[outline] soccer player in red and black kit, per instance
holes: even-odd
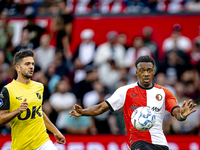
[[[154,65],[155,65],[154,61],[151,57],[146,55],[147,56],[142,56],[137,59],[135,63],[136,69],[136,74],[138,77],[138,82],[118,88],[110,98],[103,102],[97,105],[95,105],[86,109],[82,109],[81,106],[74,104],[73,108],[69,114],[71,118],[71,116],[89,116],[98,115],[108,110],[115,111],[123,107],[124,111],[124,117],[127,130],[127,134],[128,138],[127,142],[129,149],[134,150],[138,149],[143,150],[169,150],[168,145],[162,129],[162,124],[165,110],[169,111],[176,119],[180,121],[184,121],[187,117],[187,116],[196,111],[192,109],[197,105],[192,103],[192,100],[189,100],[187,103],[186,100],[180,108],[175,97],[170,90],[154,83],[153,82],[153,77],[155,73]],[[156,116],[156,121],[154,126],[150,130],[146,131],[140,131],[134,128],[131,122],[131,115],[134,110],[141,106],[149,106],[154,112]]]

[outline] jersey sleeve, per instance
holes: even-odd
[[[44,86],[45,85],[41,84],[42,88],[42,94],[41,92],[42,100],[42,106],[44,103],[44,98],[43,100],[44,96]]]
[[[122,107],[123,107],[125,101],[125,97],[126,93],[127,89],[126,91],[123,87],[119,88],[113,93],[113,95],[106,100],[106,103],[109,105],[110,109],[112,112],[117,110],[121,108]]]
[[[169,89],[166,88],[164,89],[165,93],[165,109],[169,112],[170,112],[173,117],[172,111],[173,113],[174,108],[180,107],[179,106],[177,102],[176,98]]]
[[[3,88],[0,94],[0,110],[9,110],[10,109],[10,105],[9,94],[7,88],[3,87]]]

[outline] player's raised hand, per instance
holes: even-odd
[[[55,137],[58,144],[65,144],[66,142],[65,137],[63,135],[63,133],[62,135],[59,131],[59,133],[54,134],[54,138]]]
[[[81,106],[77,105],[76,103],[74,106],[73,104],[73,107],[71,111],[69,113],[70,117],[73,116],[78,116],[76,117],[81,116],[82,116],[83,111]]]
[[[25,98],[23,102],[21,104],[19,108],[20,113],[24,112],[24,110],[25,112],[28,106],[27,98]]]
[[[185,118],[192,113],[196,111],[196,108],[194,111],[193,109],[196,105],[197,104],[193,104],[191,98],[188,102],[184,101],[183,105],[180,107],[180,111],[181,115]]]

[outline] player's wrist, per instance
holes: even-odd
[[[187,117],[182,116],[181,112],[180,115],[181,119],[185,120]]]
[[[21,114],[22,112],[19,107],[17,110],[17,114]]]
[[[84,108],[79,114],[81,116],[87,116]]]
[[[61,134],[62,134],[59,130],[55,130],[57,131],[54,131],[53,135],[55,136],[53,137],[56,137],[60,135]]]

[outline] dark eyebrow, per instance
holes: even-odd
[[[29,63],[33,64],[31,63],[35,64],[35,62],[25,62],[25,64],[27,63],[31,64]]]
[[[146,67],[140,67],[142,68],[137,67],[140,69],[144,69]],[[152,68],[146,68],[149,69],[154,69]]]

